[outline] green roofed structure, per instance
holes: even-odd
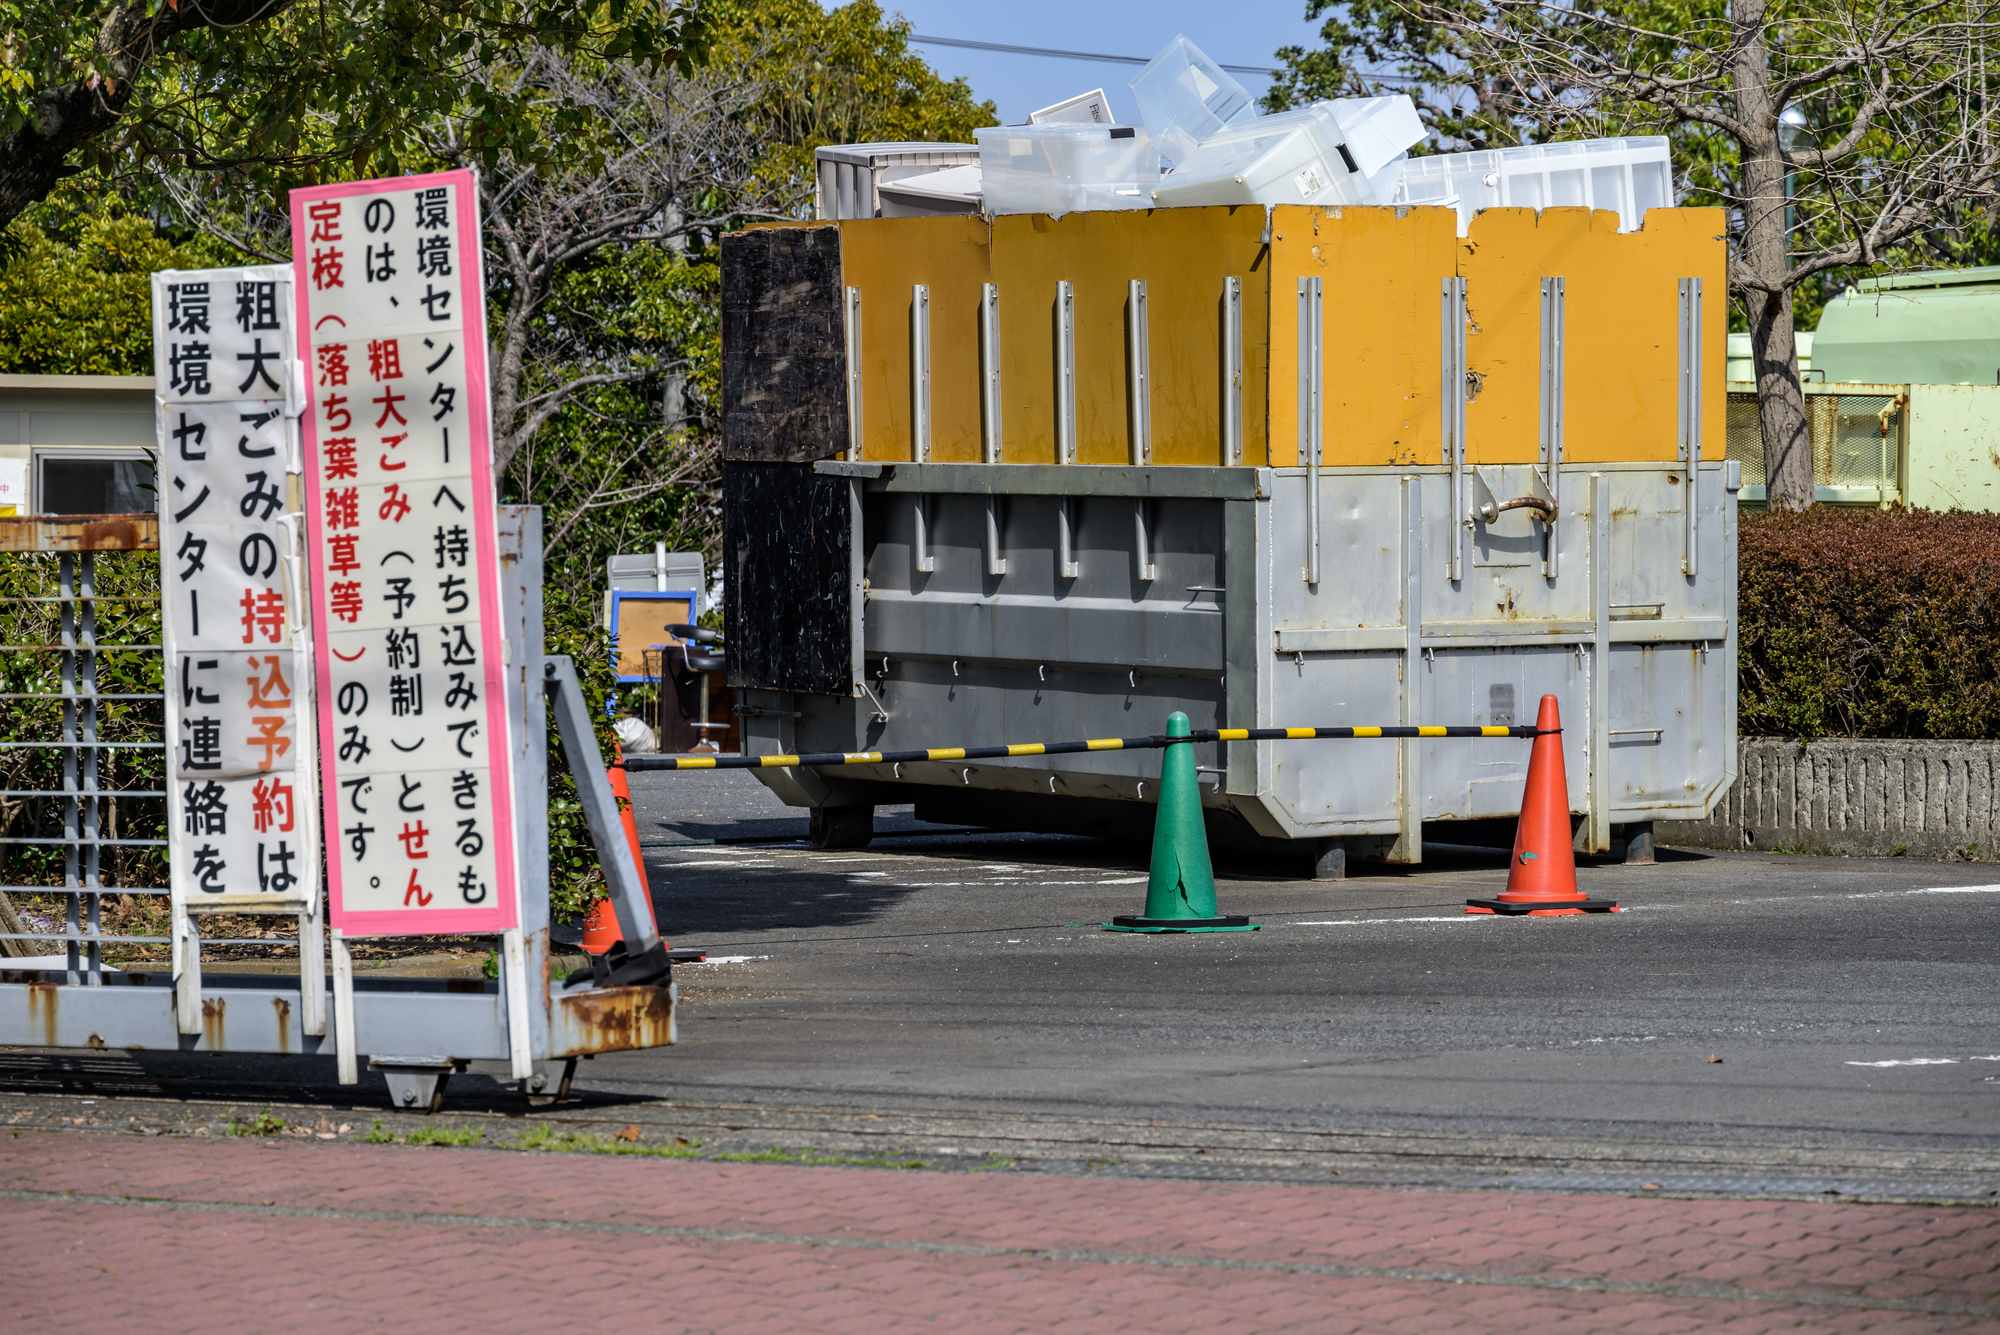
[[[2000,382],[2000,267],[1981,267],[1862,279],[1823,309],[1812,346],[1813,367],[1829,382],[1847,382],[1992,385]]]

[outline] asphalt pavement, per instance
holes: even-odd
[[[1666,850],[1652,867],[1599,861],[1579,869],[1584,893],[1622,902],[1622,913],[1577,918],[1501,919],[1463,914],[1464,901],[1502,888],[1504,851],[1438,847],[1421,868],[1367,868],[1344,882],[1311,882],[1296,864],[1217,859],[1222,909],[1257,921],[1257,933],[1142,937],[1101,931],[1100,923],[1143,904],[1146,848],[1056,835],[930,834],[904,812],[884,811],[868,850],[816,852],[801,840],[803,821],[744,773],[636,774],[633,779],[646,853],[658,916],[674,942],[708,947],[712,963],[682,970],[682,1043],[672,1051],[604,1057],[589,1070],[591,1088],[628,1097],[1023,1121],[1046,1130],[1070,1117],[1100,1125],[1228,1128],[1269,1145],[1410,1142],[1362,1171],[1378,1177],[1455,1148],[1483,1165],[1527,1142],[1521,1173],[1674,1172],[1689,1180],[1822,1179],[1860,1189],[1956,1182],[1962,1196],[2000,1187],[1999,869],[1983,865]]]
[[[1580,888],[1625,910],[1581,918],[1511,919],[1464,915],[1464,900],[1498,892],[1506,876],[1505,851],[1435,847],[1420,868],[1365,867],[1342,883],[1303,879],[1304,864],[1217,858],[1221,907],[1258,923],[1254,933],[1135,937],[1099,925],[1143,906],[1146,847],[1084,838],[939,829],[886,809],[866,850],[812,850],[803,812],[783,807],[746,772],[635,773],[632,783],[659,923],[675,945],[707,948],[708,963],[679,967],[680,1042],[672,1048],[601,1056],[579,1068],[572,1102],[530,1115],[487,1063],[453,1081],[445,1124],[474,1126],[534,1115],[585,1133],[634,1128],[647,1139],[740,1152],[902,1156],[1053,1171],[1397,1185],[2000,1202],[2000,869],[1991,865],[1664,850],[1656,866],[1585,863]],[[167,1130],[225,1126],[224,1109],[258,1097],[334,1128],[363,1125],[387,1104],[377,1077],[357,1090],[334,1085],[331,1061],[143,1053],[44,1054],[0,1053],[0,1114],[37,1124],[86,1116]]]

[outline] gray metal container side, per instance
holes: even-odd
[[[738,660],[746,753],[917,748],[1153,733],[1178,709],[1198,728],[1410,723],[1499,724],[1531,721],[1542,693],[1559,697],[1571,803],[1584,849],[1608,850],[1614,825],[1705,816],[1732,782],[1735,752],[1735,500],[1723,462],[1700,465],[1694,575],[1683,574],[1687,524],[1679,464],[1565,465],[1550,552],[1528,511],[1455,525],[1447,469],[1318,469],[1321,582],[1308,585],[1308,469],[823,463],[789,466],[794,488],[834,505],[845,482],[852,523],[816,525],[822,621],[784,628],[817,677],[781,682]],[[1196,748],[1205,803],[1254,839],[1367,838],[1394,860],[1421,861],[1424,829],[1517,814],[1528,749],[1506,741],[1426,740],[1207,744]],[[830,807],[916,801],[920,815],[1030,828],[1135,827],[1148,819],[1158,758],[1139,752],[757,772],[789,804]],[[1528,464],[1482,469],[1499,496],[1530,492]],[[755,599],[732,604],[730,626],[748,644],[765,617]],[[1463,579],[1449,578],[1448,559],[1464,528]],[[856,603],[838,605],[841,563]],[[1076,574],[1062,574],[1064,527]]]

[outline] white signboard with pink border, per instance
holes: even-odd
[[[345,936],[505,932],[519,923],[490,422],[480,232],[475,174],[462,170],[302,189],[290,195],[297,313],[309,399],[303,422],[306,526],[331,926]]]

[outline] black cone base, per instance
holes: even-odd
[[[1591,899],[1516,902],[1493,899],[1469,899],[1466,911],[1476,913],[1481,912],[1509,916],[1545,915],[1579,913],[1600,913],[1620,911],[1616,901]]]

